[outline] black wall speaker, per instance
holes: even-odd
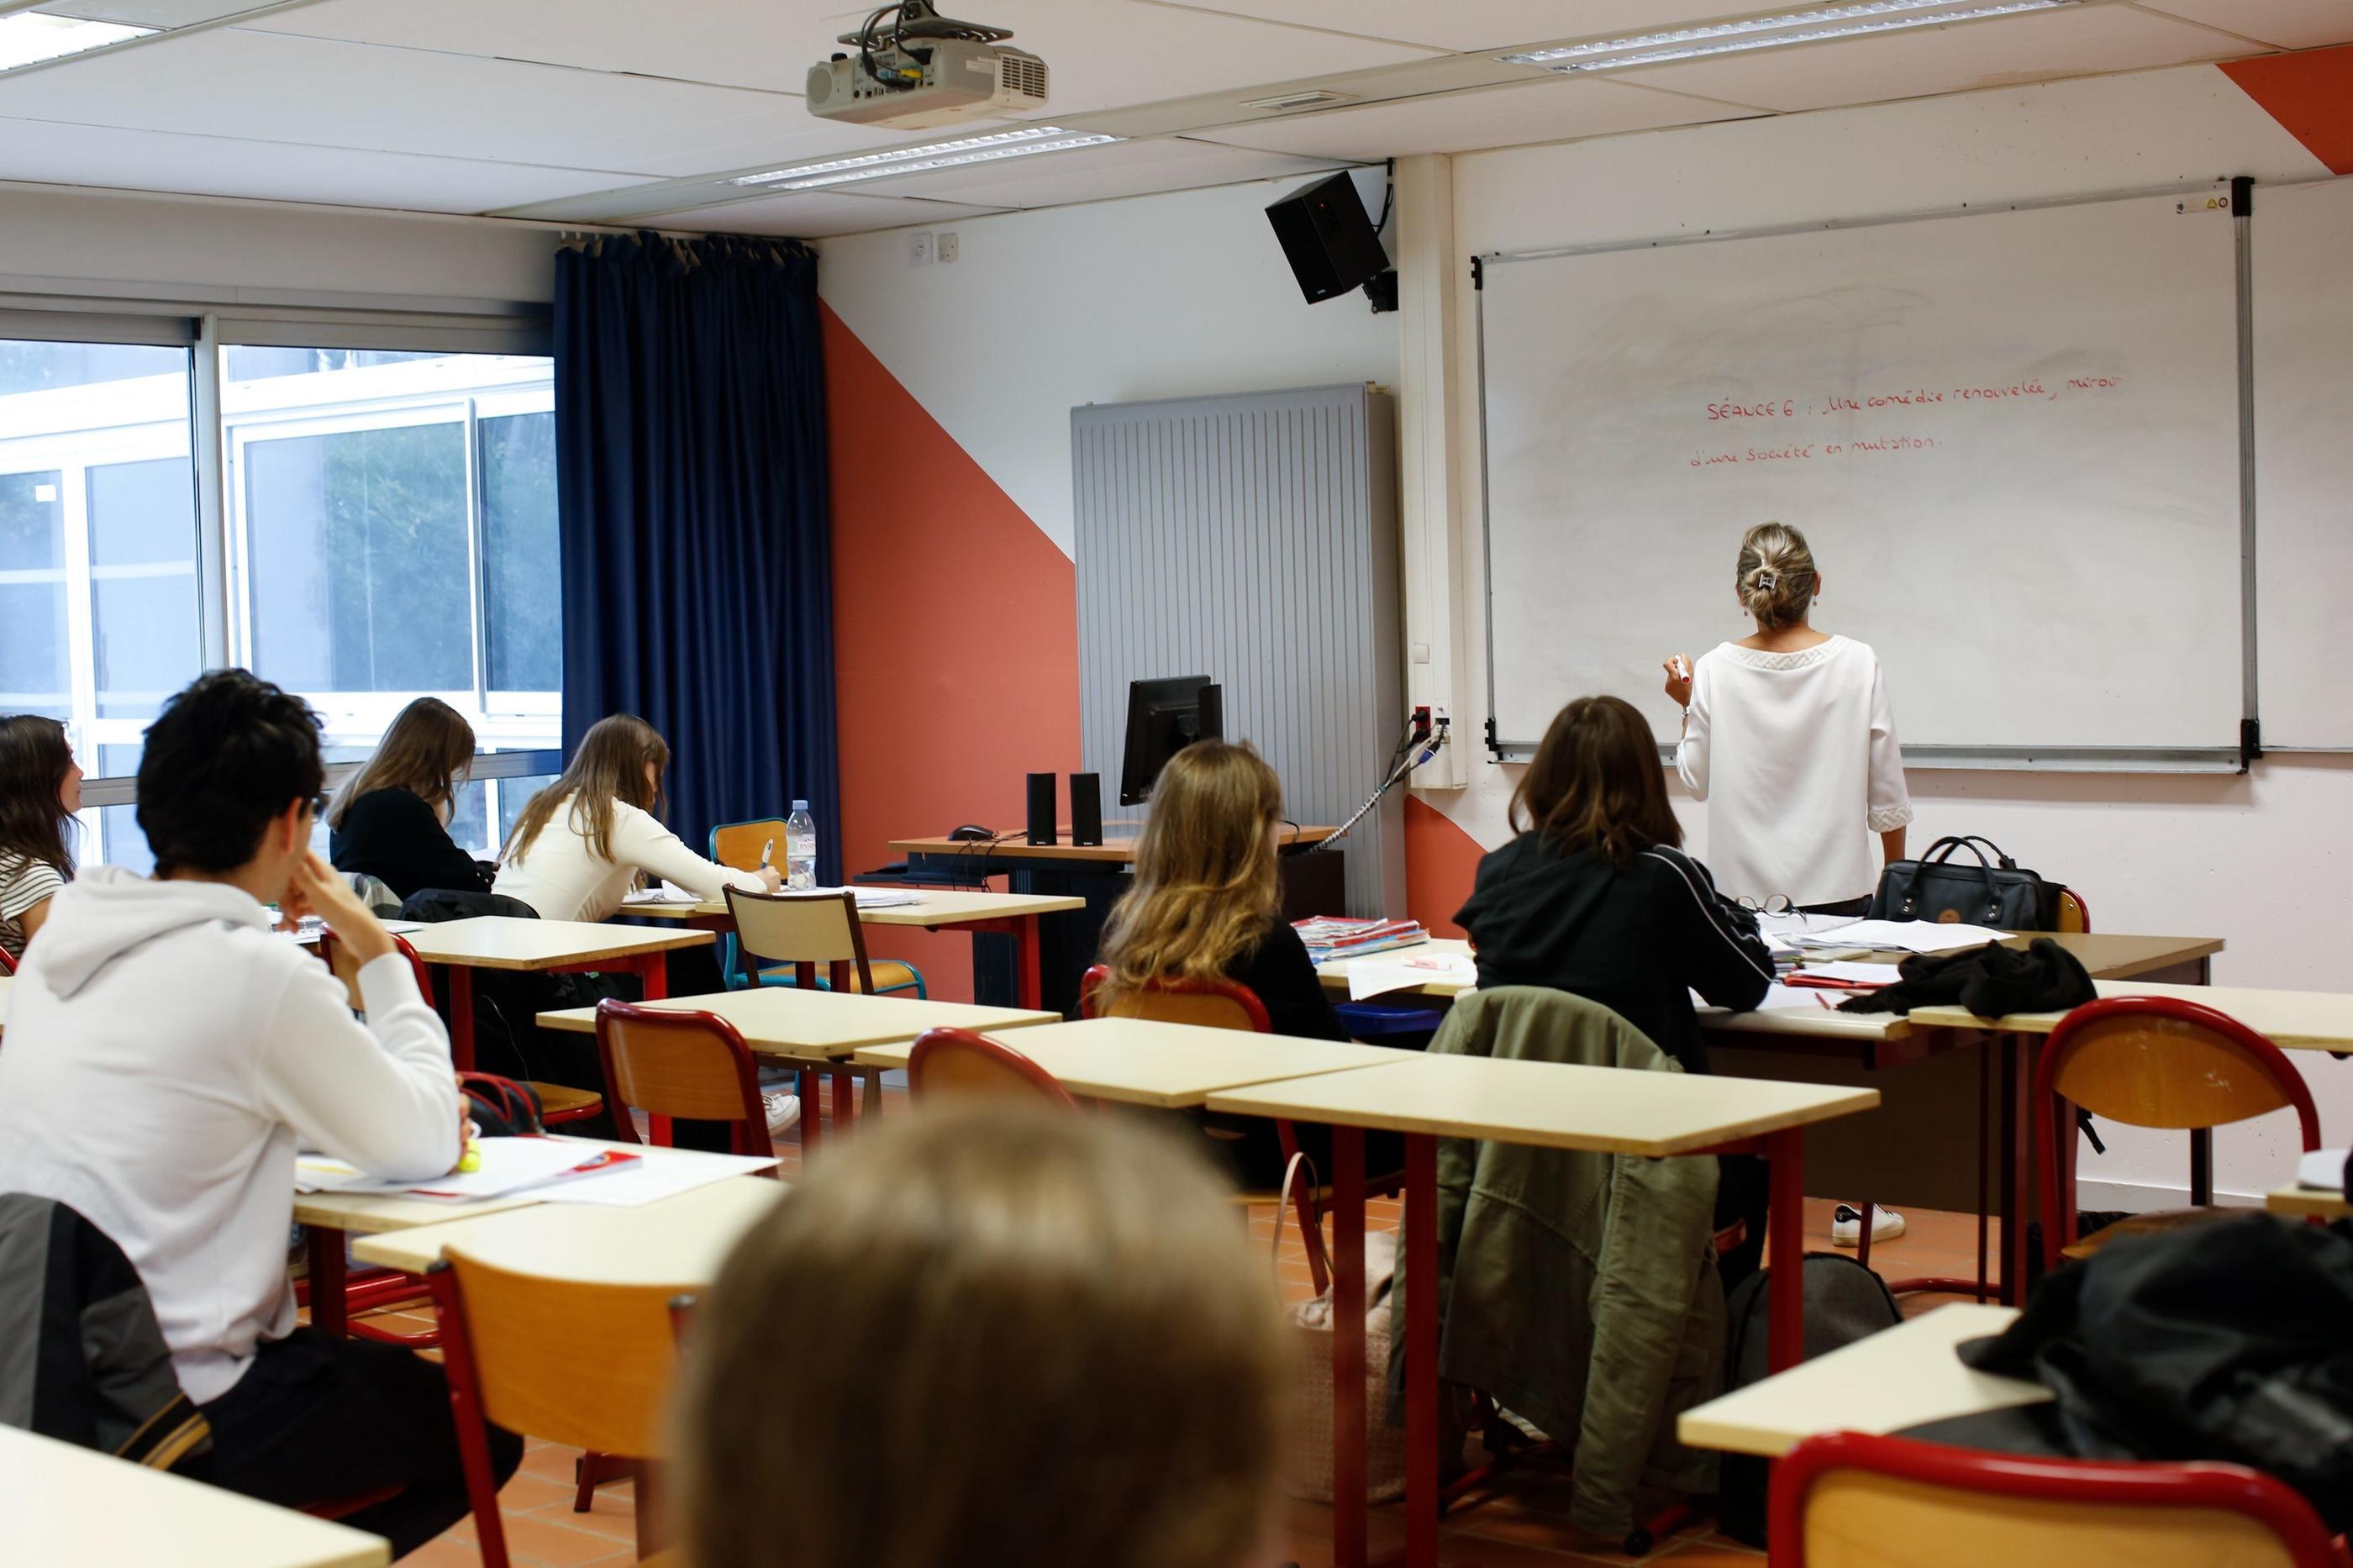
[[[1079,773],[1070,775],[1071,809],[1072,817],[1071,842],[1075,846],[1101,846],[1103,842],[1100,774],[1093,773]]]
[[[1038,846],[1054,846],[1059,838],[1056,818],[1056,775],[1051,773],[1029,773],[1028,777],[1027,843]]]
[[[1388,268],[1389,262],[1372,220],[1367,216],[1352,178],[1344,172],[1307,187],[1267,207],[1266,213],[1307,302],[1315,303],[1355,289]]]

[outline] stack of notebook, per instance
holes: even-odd
[[[1321,917],[1294,922],[1294,927],[1315,964],[1429,942],[1428,933],[1417,921]]]

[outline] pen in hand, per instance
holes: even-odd
[[[771,868],[774,845],[774,838],[772,837],[765,841],[758,868],[764,870]]]

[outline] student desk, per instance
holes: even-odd
[[[1014,941],[1017,1005],[1038,1009],[1041,992],[1039,916],[1083,910],[1086,902],[1078,897],[942,889],[921,889],[920,903],[860,910],[860,925],[879,928],[960,929],[975,938],[976,971],[984,939],[994,934]],[[691,903],[649,900],[624,902],[621,913],[647,919],[680,921],[715,931],[733,931],[733,922],[724,900]]]
[[[2266,1207],[2272,1214],[2298,1218],[2314,1218],[2330,1221],[2353,1217],[2353,1204],[2348,1204],[2342,1195],[2326,1191],[2292,1184],[2273,1190],[2266,1197]]]
[[[1451,1137],[1650,1157],[1755,1149],[1771,1163],[1770,1250],[1777,1259],[1802,1255],[1803,1137],[1809,1124],[1868,1110],[1880,1100],[1873,1089],[1774,1083],[1490,1058],[1393,1054],[1381,1065],[1216,1092],[1204,1102],[1213,1111],[1321,1122],[1334,1127],[1335,1299],[1335,1561],[1345,1568],[1361,1568],[1366,1554],[1365,1195],[1363,1131],[1386,1130],[1407,1133],[1405,1230],[1408,1496],[1406,1562],[1413,1568],[1430,1568],[1437,1561],[1439,1307],[1430,1283],[1437,1279],[1437,1138]],[[1769,1279],[1770,1361],[1776,1369],[1794,1366],[1803,1354],[1803,1270],[1782,1268]]]
[[[904,857],[909,883],[973,884],[995,875],[1006,875],[1014,893],[1077,898],[1082,907],[1039,932],[1039,950],[1042,981],[1036,1005],[1068,1016],[1076,1008],[1078,979],[1098,952],[1101,931],[1113,905],[1126,889],[1136,844],[1134,825],[1113,823],[1100,846],[1073,845],[1065,828],[1052,845],[1031,845],[1018,829],[990,841],[963,842],[942,837],[906,837],[891,842],[891,852]],[[1286,919],[1340,913],[1345,910],[1345,851],[1308,856],[1287,852],[1280,861]],[[1001,936],[976,941],[976,999],[1007,1003],[1025,997]],[[1332,837],[1336,828],[1305,826],[1285,839],[1286,846],[1303,847]]]
[[[449,978],[449,1016],[453,1060],[460,1070],[472,1069],[474,1045],[472,973],[474,969],[542,973],[616,971],[640,974],[648,1000],[667,994],[667,952],[712,942],[710,931],[617,927],[603,923],[484,916],[426,925],[406,938],[424,963],[447,968]]]
[[[546,1203],[372,1235],[354,1244],[353,1255],[367,1263],[420,1275],[451,1248],[504,1269],[584,1284],[672,1287],[682,1291],[707,1289],[739,1237],[767,1214],[786,1189],[782,1182],[755,1173],[717,1183],[634,1208]]]
[[[1052,1022],[1025,1030],[1008,1044],[1047,1071],[1074,1095],[1158,1109],[1187,1109],[1199,1106],[1212,1091],[1257,1083],[1396,1063],[1401,1053],[1388,1047],[1283,1037],[1145,1019],[1102,1018],[1072,1022]],[[860,1048],[853,1060],[875,1069],[904,1068],[913,1052],[912,1042]]]
[[[1358,957],[1335,959],[1315,966],[1318,978],[1335,1002],[1348,999],[1350,975],[1356,965],[1409,961],[1415,957],[1443,955],[1467,958],[1472,956],[1470,943],[1464,940],[1434,938],[1425,942],[1386,950]],[[1474,981],[1440,975],[1420,984],[1381,993],[1365,999],[1367,1003],[1424,999],[1448,1000],[1474,987]]]
[[[0,1513],[6,1533],[0,1557],[31,1568],[72,1564],[172,1564],[175,1568],[379,1568],[390,1561],[388,1542],[379,1537],[96,1451],[0,1426]]]
[[[711,1012],[733,1025],[754,1054],[788,1061],[804,1073],[828,1069],[833,1078],[833,1109],[838,1125],[846,1130],[856,1115],[844,1067],[860,1047],[909,1040],[933,1027],[958,1027],[982,1031],[1006,1030],[1059,1022],[1059,1015],[1045,1012],[784,987],[758,987],[670,1000],[653,1005],[678,1010]],[[575,1008],[540,1014],[537,1020],[543,1027],[594,1034],[596,1009]],[[816,1137],[816,1106],[805,1106],[802,1129],[805,1149]],[[879,1095],[869,1109],[880,1108]]]
[[[1688,1446],[1772,1458],[1781,1457],[1808,1437],[1843,1430],[1883,1436],[1932,1421],[2048,1402],[2052,1394],[2040,1384],[1982,1373],[1965,1366],[1954,1351],[1963,1342],[2000,1333],[2019,1314],[2007,1307],[1963,1304],[1944,1307],[1687,1411],[1679,1417],[1676,1435]]]

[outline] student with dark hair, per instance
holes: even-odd
[[[397,1487],[396,1495],[348,1517],[405,1554],[464,1516],[468,1502],[442,1373],[407,1351],[299,1328],[286,1259],[297,1147],[320,1148],[382,1178],[422,1181],[448,1173],[462,1153],[462,1113],[445,1032],[382,925],[309,847],[323,778],[316,719],[301,700],[238,669],[207,674],[174,698],[146,734],[136,810],[156,862],[153,879],[101,865],[60,891],[16,983],[0,1070],[0,1190],[49,1198],[72,1207],[121,1247],[146,1287],[182,1388],[208,1419],[213,1447],[183,1473],[293,1508]],[[317,913],[359,962],[364,1023],[325,965],[270,929],[269,902],[288,920]],[[492,1453],[503,1478],[520,1460],[520,1442],[502,1434]]]
[[[452,840],[447,826],[476,748],[475,733],[463,716],[440,699],[421,696],[406,706],[385,732],[371,758],[339,788],[325,815],[331,832],[330,857],[338,870],[377,877],[404,900],[427,889],[490,892],[491,875]]]
[[[53,898],[73,876],[74,865],[68,845],[69,832],[81,805],[82,770],[77,764],[62,724],[44,715],[0,716],[0,952],[13,965],[47,919]]]

